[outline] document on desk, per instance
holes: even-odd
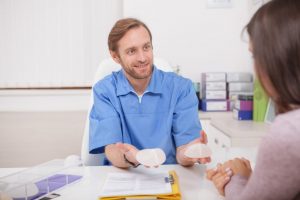
[[[132,173],[110,173],[107,177],[103,187],[100,193],[100,200],[104,200],[127,199],[173,199],[180,199],[180,195],[177,175],[174,170],[170,172],[154,173],[150,174]]]

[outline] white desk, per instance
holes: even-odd
[[[217,138],[220,140],[230,140],[222,142],[226,144],[225,146],[236,147],[253,147],[258,146],[262,138],[268,131],[271,125],[263,122],[257,122],[250,120],[239,120],[233,119],[233,115],[232,112],[205,112],[199,111],[199,117],[201,121],[210,120],[210,125],[220,131],[226,137]],[[209,137],[209,132],[207,132],[207,133]]]
[[[230,138],[231,142],[231,146],[237,146],[242,147],[257,146],[260,142],[263,136],[268,132],[270,125],[266,123],[261,122],[247,121],[239,121],[231,118],[217,119],[215,118],[211,120],[211,125],[213,126],[224,133],[224,134]]]
[[[81,167],[75,168],[69,173],[78,174],[84,175],[81,181],[70,185],[62,189],[55,192],[62,196],[54,199],[72,200],[77,199],[96,200],[101,189],[103,185],[107,174],[111,172],[123,172],[121,173],[139,172],[156,171],[175,170],[179,178],[180,188],[182,196],[182,200],[195,200],[199,199],[212,200],[218,200],[223,199],[217,192],[212,183],[205,178],[205,166],[196,164],[195,166],[188,168],[183,167],[179,165],[163,165],[158,168],[154,169],[148,169],[142,166],[135,169],[124,170],[109,166],[85,167]]]
[[[62,194],[61,199],[96,199],[98,196],[100,190],[104,183],[107,173],[112,172],[123,172],[127,173],[134,172],[161,171],[159,170],[175,170],[179,177],[180,188],[182,195],[182,200],[193,200],[197,199],[216,200],[222,199],[218,194],[212,183],[205,178],[205,166],[196,165],[190,168],[185,168],[179,165],[165,165],[155,169],[148,169],[142,166],[135,169],[125,170],[120,169],[113,167],[86,167],[84,170],[84,177],[82,181],[67,188],[57,193]]]

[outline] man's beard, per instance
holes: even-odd
[[[126,73],[131,77],[135,79],[145,79],[149,78],[152,74],[153,69],[153,65],[152,63],[150,69],[148,65],[145,70],[147,70],[146,73],[139,73],[136,71],[136,67],[129,68],[125,67],[123,68]]]

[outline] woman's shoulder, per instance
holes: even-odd
[[[265,136],[264,141],[265,145],[269,144],[271,146],[275,148],[284,150],[289,152],[295,155],[298,155],[300,150],[300,109],[298,109],[282,114],[278,115],[275,120],[270,127],[270,129],[269,133]]]
[[[277,129],[282,130],[282,129],[285,130],[287,129],[288,130],[283,132],[290,132],[285,134],[294,134],[299,136],[300,138],[300,109],[296,109],[291,111],[281,114],[279,114],[275,119],[272,125],[271,126],[271,130],[276,131]]]

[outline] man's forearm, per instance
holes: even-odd
[[[129,168],[130,166],[130,164],[126,162],[124,158],[124,154],[117,148],[115,144],[110,144],[105,147],[105,154],[107,158],[112,164],[114,166],[121,168]]]

